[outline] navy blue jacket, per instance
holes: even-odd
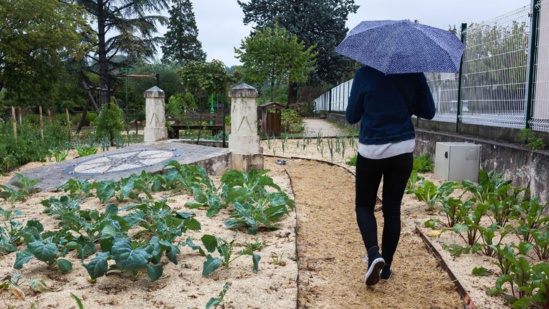
[[[346,112],[346,118],[349,123],[353,124],[361,121],[359,136],[359,142],[366,145],[376,145],[399,142],[415,138],[414,127],[410,117],[414,115],[427,119],[432,119],[435,114],[435,108],[433,98],[425,77],[423,73],[395,74],[387,75],[370,67],[366,66],[357,70],[353,82]]]

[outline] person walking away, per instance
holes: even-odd
[[[364,66],[356,71],[352,86],[346,111],[346,118],[349,123],[354,124],[360,122],[359,141],[356,170],[355,202],[357,221],[368,257],[368,269],[364,278],[366,286],[372,286],[378,283],[380,279],[389,279],[392,274],[391,264],[399,241],[401,228],[401,204],[406,185],[413,167],[413,152],[415,145],[415,133],[411,115],[431,120],[435,114],[434,102],[424,73],[385,74],[369,66]],[[381,179],[383,179],[382,208],[384,223],[381,250],[378,244],[376,219],[374,215],[374,208]]]

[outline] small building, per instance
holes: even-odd
[[[284,107],[283,105],[278,103],[273,102],[269,102],[259,106],[261,115],[260,119],[261,131],[262,134],[268,136],[281,136],[281,111]]]

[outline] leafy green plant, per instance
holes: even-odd
[[[2,198],[9,201],[12,207],[16,201],[24,201],[37,191],[37,189],[33,187],[40,182],[40,179],[31,179],[24,175],[19,173],[15,173],[18,179],[9,183],[12,187],[5,185],[0,185],[0,198]]]
[[[89,179],[81,180],[71,178],[66,180],[60,185],[56,188],[65,192],[69,192],[70,197],[74,198],[83,197],[90,197],[94,195],[90,192],[93,187],[93,183],[89,183]]]
[[[0,208],[0,215],[4,216],[5,219],[9,221],[10,220],[15,217],[23,215],[23,211],[22,213],[19,209],[16,209],[6,210],[1,207]]]
[[[466,243],[467,245],[472,246],[476,245],[479,241],[481,237],[479,229],[481,229],[480,222],[483,216],[487,213],[488,207],[485,203],[478,203],[472,210],[468,216],[463,216],[463,223],[456,223],[453,227],[453,231],[459,235]],[[465,232],[465,236],[463,235]]]
[[[226,282],[223,287],[222,291],[219,293],[218,297],[213,297],[208,301],[206,305],[206,309],[215,308],[217,308],[218,305],[223,304],[224,304],[224,298],[229,288],[229,284],[230,283]]]
[[[457,223],[462,223],[464,217],[468,216],[469,213],[473,207],[475,199],[462,200],[462,199],[451,197],[445,197],[442,202],[442,207],[441,211],[445,214],[447,221],[447,227],[453,227]]]
[[[132,212],[125,217],[125,220],[133,227],[138,226],[142,228],[133,235],[134,239],[148,239],[153,236],[158,237],[161,242],[170,248],[166,253],[176,261],[175,255],[180,252],[176,245],[170,245],[175,242],[176,238],[180,236],[189,229],[196,231],[202,229],[200,224],[195,218],[193,213],[179,212],[172,210],[167,204],[166,198],[159,201],[153,201],[140,204],[133,204],[122,208],[123,211],[127,211]]]
[[[433,182],[424,179],[421,185],[415,189],[414,193],[419,201],[424,201],[427,205],[427,209],[430,211],[434,210],[436,202],[441,202],[443,198],[449,196],[458,186],[456,182],[451,181],[447,181],[438,188]]]
[[[223,207],[219,193],[219,188],[217,188],[209,177],[206,170],[202,167],[197,165],[183,165],[176,161],[170,161],[164,165],[164,169],[167,169],[165,177],[166,186],[174,192],[183,191],[192,192],[194,200],[186,203],[185,206],[193,209],[208,206],[207,217],[213,217]]]
[[[0,289],[4,289],[9,291],[16,296],[19,300],[25,300],[25,294],[21,288],[24,284],[25,285],[29,286],[33,291],[38,292],[48,292],[52,291],[46,284],[43,280],[37,279],[28,279],[22,283],[22,276],[19,274],[10,273],[0,280]]]
[[[267,176],[268,170],[259,171],[253,170],[246,172],[232,170],[225,173],[221,178],[222,188],[222,196],[224,197],[227,204],[235,202],[244,202],[250,200],[258,200],[268,195],[267,188],[271,188],[281,192],[280,186],[276,185],[271,177]]]
[[[419,173],[423,173],[432,172],[434,168],[432,161],[429,155],[430,154],[425,154],[418,156],[414,156],[413,165],[413,170],[415,170],[419,172]]]
[[[419,175],[417,170],[413,169],[407,182],[407,185],[405,191],[406,194],[415,194],[415,192],[417,188],[417,182],[425,180],[424,179],[424,177],[420,176]],[[356,166],[356,161],[355,164]]]
[[[544,144],[542,139],[541,138],[537,138],[536,135],[531,129],[525,128],[520,131],[519,136],[519,142],[523,143],[526,148],[533,150],[542,150],[545,148],[545,144]]]
[[[81,145],[76,147],[77,152],[79,157],[83,157],[96,154],[98,150],[95,146],[91,145]]]
[[[15,262],[13,267],[16,269],[20,269],[29,261],[34,258],[46,263],[51,270],[56,264],[63,273],[72,270],[72,263],[68,260],[63,258],[70,250],[68,245],[73,239],[72,235],[63,231],[49,231],[43,232],[43,228],[41,224],[25,230],[25,235],[24,240],[27,248],[22,251],[17,252]]]
[[[148,241],[137,241],[121,236],[117,236],[113,242],[102,246],[102,252],[98,253],[87,263],[84,266],[93,281],[102,276],[114,271],[120,271],[131,274],[132,280],[136,280],[138,274],[145,268],[151,281],[155,281],[159,279],[163,272],[163,268],[160,263],[160,259],[164,252],[172,250],[172,246],[160,241],[155,235]],[[177,265],[177,260],[174,260],[175,255],[167,254],[168,259]],[[115,264],[109,265],[108,260],[114,260]]]
[[[205,277],[216,270],[223,264],[225,268],[229,268],[231,262],[240,257],[246,255],[252,256],[253,264],[253,272],[257,273],[261,255],[255,254],[251,248],[247,248],[236,253],[236,257],[233,257],[233,252],[235,245],[236,233],[234,239],[229,242],[221,238],[206,234],[201,239],[206,249],[209,253],[218,252],[221,258],[211,256],[211,254],[207,254],[202,273]]]
[[[516,205],[520,205],[524,200],[525,202],[525,197],[523,193],[529,189],[523,188],[513,188],[515,189],[510,189],[506,192],[513,192],[510,194],[505,194],[502,189],[501,195],[497,196],[492,195],[488,197],[487,201],[491,214],[490,219],[497,223],[497,224],[501,226],[505,226],[509,220],[516,217],[520,215]]]
[[[533,249],[536,255],[540,261],[547,261],[549,258],[549,229],[546,228],[542,229],[536,229],[531,231],[531,237],[533,241],[532,243]]]
[[[479,233],[483,241],[483,244],[476,244],[473,249],[473,253],[477,251],[477,249],[481,249],[485,256],[494,256],[498,253],[495,248],[500,246],[503,240],[507,234],[511,232],[511,229],[501,227],[495,223],[493,223],[487,227],[479,226]],[[496,239],[496,235],[499,235],[497,242],[498,243],[494,243],[494,239]]]
[[[280,254],[282,255],[277,255],[277,254],[273,252],[271,255],[272,262],[276,265],[283,266],[287,265],[286,264],[286,262],[284,260],[284,253]]]
[[[476,276],[487,276],[491,275],[491,272],[487,269],[483,267],[474,267],[472,271],[472,274]]]
[[[256,238],[255,242],[250,243],[250,242],[239,243],[239,244],[237,245],[242,246],[253,251],[258,251],[265,247],[269,245],[264,242],[260,241],[258,236],[258,238]]]
[[[23,232],[24,228],[20,222],[12,221],[11,220],[8,222],[3,224],[3,226],[0,226],[0,256],[17,250],[17,246],[22,242],[23,236]]]
[[[84,307],[81,300],[77,296],[72,293],[70,293],[71,297],[75,300],[79,309],[83,309]]]
[[[346,163],[347,165],[352,166],[356,166],[357,156],[356,154],[355,156],[351,157]]]
[[[495,197],[507,196],[508,192],[510,189],[511,180],[503,180],[503,172],[499,174],[495,174],[494,171],[487,172],[483,170],[479,170],[479,176],[478,185],[468,180],[463,180],[462,185],[466,192],[470,192],[477,198],[480,203],[484,202],[488,200],[490,196],[497,196]]]
[[[100,212],[96,210],[81,210],[79,204],[81,199],[73,199],[66,196],[61,196],[60,198],[50,197],[50,199],[42,201],[42,205],[46,207],[43,212],[61,221],[59,224],[62,230],[68,233],[80,235],[69,242],[66,246],[70,249],[76,249],[82,259],[95,253],[95,243],[100,240],[104,243],[110,241],[119,233],[126,233],[131,227],[125,218],[118,216],[118,207],[113,204],[107,205],[104,212]]]
[[[549,217],[544,216],[543,212],[547,204],[540,204],[538,196],[531,199],[532,200],[525,201],[517,205],[516,209],[519,213],[517,222],[518,226],[516,233],[522,240],[527,243],[531,243],[533,240],[532,232],[538,229],[547,228],[547,222],[549,222]]]
[[[54,149],[49,149],[48,151],[50,155],[50,157],[55,159],[55,162],[60,162],[65,160],[69,153],[68,151],[61,150],[57,148],[52,148]]]
[[[277,229],[272,223],[278,221],[283,215],[288,214],[287,204],[293,210],[293,200],[289,199],[283,192],[280,193],[273,193],[253,204],[246,202],[242,203],[238,202],[233,203],[234,210],[229,217],[233,218],[225,221],[225,226],[232,228],[237,228],[243,226],[248,227],[247,232],[250,234],[256,234],[261,224],[262,224],[269,229]]]
[[[510,287],[512,297],[509,301],[514,308],[529,308],[532,306],[545,306],[548,304],[547,291],[549,284],[549,264],[545,263],[534,265],[533,266],[523,257],[522,256],[511,260],[511,264],[509,269],[509,273],[501,275],[497,280],[495,289],[490,291],[491,294],[501,293],[507,291],[502,286],[507,283]]]

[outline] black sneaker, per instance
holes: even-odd
[[[389,280],[392,275],[392,269],[388,268],[390,269],[383,268],[381,272],[380,273],[380,278],[385,280]]]
[[[385,264],[383,257],[379,256],[371,261],[367,272],[365,276],[365,284],[368,286],[372,286],[378,283],[380,279],[380,273],[383,268]]]

